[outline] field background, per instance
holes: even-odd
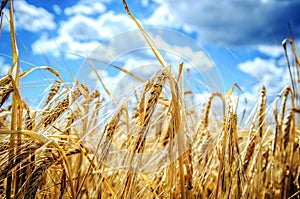
[[[299,62],[296,51],[297,41],[297,15],[293,15],[293,8],[299,5],[291,3],[283,4],[265,1],[258,3],[256,17],[263,17],[260,22],[271,28],[270,32],[259,31],[266,27],[253,25],[253,31],[259,33],[251,35],[249,30],[241,28],[239,36],[229,31],[227,37],[221,37],[205,28],[204,20],[198,23],[186,21],[194,16],[187,14],[179,18],[186,6],[178,2],[178,9],[172,6],[177,2],[142,1],[141,5],[129,2],[129,6],[135,16],[130,13],[125,1],[112,7],[112,2],[78,2],[73,5],[51,5],[55,14],[49,13],[49,6],[35,5],[22,1],[15,1],[15,13],[8,9],[12,1],[3,1],[1,51],[0,110],[1,156],[0,195],[7,198],[203,198],[299,198],[300,183],[299,116]],[[196,43],[203,41],[210,57],[198,49],[168,43],[168,37],[157,37],[144,26],[157,24],[156,31],[166,27],[184,33]],[[126,45],[134,45],[124,30],[132,30],[132,26],[147,45],[145,54],[135,54],[134,48],[121,59],[108,64],[104,52],[114,59],[127,51],[120,51]],[[283,6],[292,10],[290,15],[277,14],[284,21],[288,21],[286,31],[280,23],[274,25],[267,19],[272,13],[281,10]],[[114,85],[124,77],[129,77],[139,85],[134,91],[121,90]],[[99,68],[90,57],[99,45],[102,49],[97,58],[110,68]],[[231,27],[242,25],[240,21],[224,14],[223,27],[233,20]],[[172,57],[165,50],[178,49],[182,56]],[[208,75],[208,79],[201,79],[209,66],[218,70]],[[211,89],[217,74],[222,78],[217,89]],[[148,76],[139,74],[140,70],[145,70],[150,67],[156,68]],[[237,15],[250,23],[243,14],[238,15],[246,6],[236,7]],[[195,3],[195,7],[205,11],[210,5]],[[89,67],[86,77],[80,73],[87,63]],[[116,97],[116,91],[128,94],[125,98]],[[116,41],[118,31],[122,31],[121,40]],[[97,82],[98,87],[88,81],[91,77]],[[196,65],[181,64],[185,59]],[[222,32],[221,23],[215,31]],[[221,9],[212,7],[212,13]],[[87,15],[99,15],[97,19]],[[275,45],[278,39],[282,46]],[[107,46],[118,41],[113,47]],[[14,16],[16,21],[8,21]],[[142,13],[142,8],[149,12]]]

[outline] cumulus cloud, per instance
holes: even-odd
[[[259,80],[261,80],[264,75],[267,74],[272,74],[276,76],[280,75],[283,71],[282,72],[282,68],[277,68],[275,61],[276,60],[271,59],[267,60],[257,57],[253,60],[247,61],[239,65],[238,68],[244,72],[251,74]]]
[[[88,54],[99,45],[99,42],[95,41],[96,40],[82,42],[76,41],[73,40],[73,38],[67,35],[61,35],[58,37],[54,38],[50,38],[47,34],[43,34],[40,38],[33,43],[31,47],[34,54],[49,54],[53,56],[58,57],[62,52],[68,58],[73,59],[77,59],[81,57],[79,56],[85,56]]]
[[[105,5],[99,2],[94,2],[92,5],[91,2],[87,1],[88,2],[81,2],[71,7],[66,8],[64,11],[64,12],[67,16],[77,14],[92,15],[96,14],[103,13],[106,9]]]
[[[1,56],[0,58],[0,74],[3,75],[8,74],[9,68],[10,70],[10,65],[6,64],[3,58]]]
[[[15,26],[17,30],[25,30],[31,32],[38,32],[38,31],[47,29],[48,30],[52,30],[56,28],[56,24],[54,20],[54,15],[49,12],[45,9],[41,7],[37,7],[33,5],[28,3],[24,0],[14,1],[15,19]],[[4,20],[3,29],[5,30],[9,30],[9,26],[7,20]],[[5,12],[8,17],[8,11],[6,8]]]
[[[183,37],[180,37],[177,32],[170,31],[166,31],[166,36],[162,33],[157,35],[153,35],[153,39],[154,43],[158,45],[159,48],[170,53],[180,57],[181,58],[180,62],[187,62],[193,66],[193,67],[197,67],[200,71],[203,71],[212,67],[214,67],[214,64],[205,53],[201,47],[197,47],[197,44],[192,42],[194,41],[187,38],[186,43],[179,44],[180,42],[176,40],[183,40]],[[167,38],[163,38],[161,37],[166,37],[168,35],[168,40]]]
[[[150,25],[155,26],[172,27],[176,26],[175,20],[174,19],[168,8],[167,4],[163,3],[153,12],[153,14],[145,21]]]
[[[165,2],[161,1],[157,1],[157,7],[149,17],[142,21],[148,26],[157,27],[169,28],[176,29],[183,29],[186,33],[190,33],[195,32],[195,29],[193,27],[186,23],[178,23],[176,16],[173,15],[173,13]]]
[[[118,14],[112,11],[109,11],[95,18],[80,14],[75,15],[71,17],[66,21],[62,22],[58,30],[58,35],[68,35],[72,36],[76,40],[91,40],[95,39],[100,40],[108,39],[124,31],[124,30],[128,30],[134,28],[133,22],[129,19],[127,15],[123,14]]]
[[[130,19],[124,14],[119,14],[109,11],[95,18],[91,17],[81,14],[77,14],[70,17],[65,21],[61,22],[57,32],[57,36],[52,38],[45,34],[44,34],[36,41],[32,44],[32,48],[33,52],[38,54],[45,53],[49,53],[55,56],[59,56],[58,50],[64,52],[71,58],[80,58],[77,56],[70,56],[70,52],[84,56],[88,54],[98,46],[99,42],[110,38],[126,30],[131,29],[135,26]]]
[[[100,35],[99,31],[97,27],[97,21],[92,18],[89,18],[85,16],[81,15],[74,15],[76,16],[72,17],[66,21],[62,22],[58,30],[58,35],[62,36],[65,35],[69,35],[75,40],[88,40],[99,39]]]
[[[128,30],[136,29],[136,27],[132,20],[125,14],[119,14],[112,11],[109,11],[99,17],[98,19],[98,23],[99,23],[98,27],[102,37],[106,39],[110,39],[109,38]]]
[[[48,35],[48,34],[44,33],[46,34],[42,34],[40,38],[34,42],[31,46],[32,52],[36,54],[44,54],[50,53],[55,56],[59,56],[59,49],[64,45],[60,45],[65,41],[66,41],[71,38],[62,38],[59,40],[50,39]],[[63,48],[62,50],[64,50]]]
[[[268,59],[264,59],[257,57],[255,59],[247,61],[238,65],[238,68],[242,71],[256,78],[257,82],[257,83],[252,86],[252,92],[255,93],[259,92],[259,91],[263,85],[267,88],[269,92],[277,93],[285,86],[290,84],[290,82],[289,75],[287,67],[280,66],[280,61],[277,60],[272,58]]]
[[[183,1],[167,0],[168,6],[172,13],[176,18],[176,20],[182,24],[187,24],[197,29],[199,34],[202,39],[209,40],[215,42],[220,41],[228,45],[261,44],[273,44],[276,42],[281,42],[285,37],[289,36],[288,25],[289,21],[293,27],[294,35],[300,35],[300,17],[299,19],[300,1],[294,1],[266,0],[257,1],[249,0],[241,1],[229,0],[215,2],[217,1],[206,0],[202,1],[192,0]]]
[[[268,45],[259,45],[258,47],[258,51],[259,51],[264,54],[274,58],[278,57],[284,54],[284,50],[282,46]]]

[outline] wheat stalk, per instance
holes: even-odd
[[[233,95],[235,87],[243,93],[238,85],[234,84],[226,94],[214,93],[208,98],[203,111],[198,111],[194,108],[188,109],[184,99],[189,95],[194,95],[193,87],[185,91],[183,67],[183,63],[179,64],[178,74],[174,74],[147,33],[130,12],[125,0],[124,6],[127,13],[140,30],[149,46],[162,66],[160,70],[147,81],[118,66],[112,66],[138,80],[144,88],[141,92],[135,92],[133,97],[119,102],[113,96],[98,76],[100,82],[112,102],[107,102],[97,90],[90,93],[86,86],[75,81],[70,89],[57,71],[47,66],[37,66],[18,75],[18,55],[13,26],[13,14],[10,8],[10,20],[13,63],[9,74],[0,78],[0,196],[8,198],[177,198],[296,198],[300,196],[299,103],[299,62],[293,41],[290,37],[282,43],[287,55],[286,45],[290,44],[295,61],[296,71],[286,56],[291,77],[291,86],[285,87],[272,104],[275,104],[273,121],[269,121],[266,87],[262,88],[260,99],[253,110],[255,114],[250,123],[243,122],[243,117],[237,115],[238,98]],[[18,81],[36,69],[47,70],[58,78],[51,86],[41,111],[35,110],[23,101]],[[143,170],[149,164],[142,162],[147,157],[167,161],[165,167],[158,168],[155,172],[147,172]],[[220,116],[221,120],[213,114],[212,102],[215,97],[220,98],[223,105]],[[112,144],[120,147],[120,151],[127,151],[129,155],[111,160]],[[129,170],[115,169],[104,163],[117,160]],[[107,112],[109,103],[116,103],[118,107],[111,112]],[[162,150],[160,157],[153,157],[149,154]],[[90,146],[89,140],[97,139],[97,146]],[[1,12],[8,1],[3,0],[1,6]],[[96,69],[89,58],[92,68],[96,73]],[[135,97],[135,103],[129,104],[130,100]],[[63,84],[64,90],[59,90]],[[147,136],[156,133],[153,137]]]

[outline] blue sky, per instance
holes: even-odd
[[[223,91],[229,89],[234,82],[238,83],[248,98],[256,98],[259,94],[259,90],[265,85],[270,96],[275,96],[289,81],[288,71],[281,42],[284,38],[289,36],[288,22],[291,24],[296,42],[296,48],[300,48],[299,38],[300,32],[300,1],[264,0],[246,0],[242,1],[234,0],[217,1],[205,0],[201,1],[193,0],[180,1],[170,0],[127,0],[128,5],[131,11],[143,26],[149,29],[149,33],[156,45],[161,48],[166,59],[173,66],[182,61],[187,62],[185,68],[196,68],[200,74],[205,72],[202,66],[216,70],[211,78],[216,81],[221,81]],[[92,69],[87,67],[85,58],[95,56],[102,61],[117,64],[142,76],[148,72],[152,74],[156,69],[150,67],[157,63],[149,50],[141,44],[137,45],[141,39],[136,26],[126,13],[121,0],[50,1],[24,0],[15,0],[16,31],[22,71],[35,66],[47,65],[58,70],[68,82],[72,82],[72,75],[79,80],[94,84],[90,79],[96,79],[91,74]],[[35,103],[46,87],[56,78],[45,71],[36,71],[24,79],[22,83],[24,96],[28,101]],[[6,8],[0,40],[0,74],[5,74],[10,66],[10,44],[7,19],[8,13]],[[116,90],[116,85],[123,86],[119,88],[125,89],[121,74],[108,70],[106,66],[99,64],[97,70],[111,90]],[[142,45],[143,51],[137,50]],[[117,41],[118,36],[122,39]]]

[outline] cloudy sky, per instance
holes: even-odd
[[[167,0],[128,0],[128,5],[132,13],[146,29],[157,47],[161,50],[167,62],[176,68],[180,62],[184,62],[184,66],[191,69],[194,83],[200,84],[196,77],[213,89],[225,92],[236,82],[244,91],[247,96],[255,97],[259,95],[259,90],[265,85],[270,96],[275,95],[289,82],[289,77],[283,49],[281,43],[283,39],[290,36],[288,22],[291,25],[297,48],[300,49],[299,41],[300,29],[300,0],[246,0],[242,1],[236,0],[213,1],[209,0],[187,0],[183,1]],[[134,23],[126,13],[121,0],[44,1],[28,0],[15,0],[16,31],[21,63],[21,71],[37,66],[47,65],[59,71],[64,78],[70,82],[75,78],[94,86],[97,78],[90,66],[90,60],[94,60],[96,68],[108,87],[114,91],[118,85],[122,90],[127,79],[123,78],[121,73],[108,66],[107,63],[115,64],[133,72],[143,78],[147,78],[156,72],[158,63],[146,44]],[[37,71],[25,78],[22,84],[25,97],[32,98],[32,92],[40,93],[56,78],[43,71]],[[0,74],[6,74],[11,63],[10,57],[11,53],[9,40],[8,23],[8,13],[6,8],[4,12],[2,32],[0,38]]]

